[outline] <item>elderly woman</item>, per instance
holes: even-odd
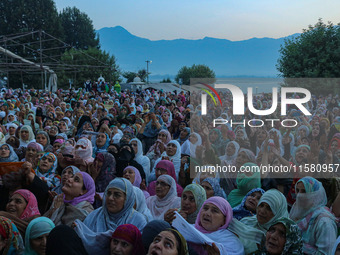
[[[7,144],[4,144],[0,145],[0,163],[7,162],[18,162],[19,160],[18,156],[17,155],[11,145]]]
[[[145,255],[144,247],[142,242],[141,233],[137,227],[131,224],[123,224],[125,225],[121,225],[114,231],[110,244],[110,248],[111,254],[134,255]]]
[[[166,129],[162,129],[158,134],[156,142],[152,145],[146,155],[150,160],[152,165],[150,166],[152,167],[154,163],[157,159],[161,157],[162,154],[165,150],[167,145],[171,139],[171,135],[169,131]]]
[[[202,145],[202,140],[201,136],[197,133],[191,133],[189,137],[181,146],[182,155],[183,154],[190,155],[190,157],[195,158],[196,158],[196,149],[197,147]]]
[[[60,185],[60,177],[61,176],[57,175],[56,170],[58,165],[57,158],[53,153],[47,152],[39,159],[37,169],[36,167],[35,173],[38,177],[46,183],[50,189],[54,188]]]
[[[256,215],[249,217],[245,217],[240,221],[248,226],[253,227],[260,230],[264,233],[269,229],[273,222],[282,217],[288,217],[287,204],[286,198],[279,190],[271,189],[263,194],[257,206]],[[246,254],[257,251],[257,246],[255,241],[240,239],[245,246],[245,250]]]
[[[272,225],[268,230],[265,237],[262,242],[259,250],[254,254],[259,255],[270,255],[274,254],[289,255],[294,254],[298,255],[302,254],[302,242],[300,232],[298,227],[295,222],[290,219],[286,218],[281,218],[272,223]]]
[[[176,183],[176,187],[177,195],[180,197],[182,195],[183,189],[177,182],[176,178],[176,174],[175,170],[174,165],[171,161],[167,160],[162,160],[158,162],[155,168],[156,179],[158,179],[158,177],[165,174],[169,175],[174,178],[174,179]],[[147,190],[151,196],[155,195],[156,193],[156,180],[155,180],[148,185]]]
[[[262,196],[265,192],[263,189],[259,188],[254,188],[246,194],[241,203],[241,204],[233,208],[233,217],[237,219],[237,220],[241,220],[242,218],[252,216],[256,214],[256,211],[258,203]]]
[[[32,220],[28,226],[27,229],[25,237],[25,255],[45,255],[46,253],[46,246],[47,238],[52,229],[55,227],[54,223],[49,219],[45,217],[39,217],[39,218]]]
[[[23,254],[24,248],[23,240],[17,228],[13,222],[10,219],[0,216],[0,254]]]
[[[302,233],[303,247],[303,252],[306,254],[314,254],[317,252],[329,254],[336,239],[337,229],[335,221],[335,217],[326,206],[327,200],[326,193],[321,183],[312,177],[304,177],[297,182],[295,188],[297,195],[296,200],[290,212],[290,218],[294,220],[298,225]]]
[[[146,200],[148,208],[149,208],[154,219],[159,219],[164,220],[164,215],[169,209],[174,208],[180,208],[180,199],[177,195],[176,188],[176,182],[171,176],[167,175],[162,175],[158,177],[156,184],[156,195],[150,197]]]
[[[49,217],[56,225],[64,224],[65,225],[71,226],[73,222],[77,219],[83,221],[87,216],[87,215],[93,211],[92,203],[94,202],[95,190],[95,185],[93,180],[91,176],[84,172],[77,172],[74,176],[69,178],[65,183],[62,189],[63,194],[57,196],[54,201],[49,211],[44,215]]]
[[[193,224],[195,223],[198,213],[201,208],[202,205],[206,199],[206,193],[203,187],[197,184],[189,184],[184,190],[181,199],[181,207],[179,211],[180,214],[188,223]],[[176,209],[169,209],[165,214],[163,219],[171,224],[175,217],[174,211],[178,210]]]
[[[101,237],[103,241],[107,236],[104,232],[110,230],[114,230],[119,226],[125,224],[134,224],[138,229],[142,230],[146,224],[146,220],[144,216],[138,212],[134,210],[133,206],[135,205],[135,195],[132,184],[127,180],[123,178],[116,178],[110,182],[105,191],[103,199],[103,206],[90,213],[83,222],[76,220],[75,223],[75,229],[79,236],[82,240],[86,249],[90,255],[98,252],[102,255],[106,249],[109,250],[108,243],[104,241],[103,247],[99,247],[97,241],[99,240],[92,237],[94,236]]]
[[[240,150],[240,146],[237,142],[233,141],[231,141],[227,143],[225,151],[225,155],[219,157],[223,166],[234,165],[238,154],[239,148]]]
[[[199,254],[244,254],[244,250],[242,244],[236,235],[229,230],[229,226],[231,223],[233,218],[232,215],[232,209],[229,204],[226,200],[220,197],[211,197],[204,202],[197,216],[194,227],[209,238],[214,242],[212,246],[207,246],[205,247],[201,244],[196,243],[197,241],[191,234],[187,232],[185,237],[187,241],[191,243],[191,247]]]

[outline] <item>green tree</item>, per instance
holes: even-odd
[[[308,29],[304,29],[302,33],[298,36],[291,38],[285,40],[284,45],[281,45],[280,54],[277,65],[277,69],[283,78],[340,78],[340,28],[338,23],[337,27],[330,22],[326,24],[320,19],[314,26],[310,25]],[[322,93],[335,93],[340,91],[340,85],[335,86],[333,82],[326,82],[322,83],[322,89],[320,89],[320,79],[318,83],[314,80],[310,79],[302,85],[313,93],[317,94]],[[293,80],[286,80],[284,85],[291,86]]]
[[[167,79],[163,78],[162,82],[161,80],[160,83],[171,83],[172,82],[170,78],[168,77]]]
[[[65,37],[65,42],[78,49],[87,49],[90,47],[99,47],[99,39],[96,34],[93,25],[92,21],[87,14],[81,11],[75,7],[67,7],[60,13],[60,17],[64,31]]]
[[[178,71],[178,73],[175,78],[176,82],[179,83],[180,79],[182,79],[182,83],[188,85],[190,84],[190,79],[193,78],[215,78],[215,74],[213,70],[211,70],[208,66],[204,65],[195,65],[195,64],[190,67],[184,66]]]
[[[95,79],[102,75],[107,82],[113,82],[119,80],[120,73],[118,67],[116,63],[115,57],[104,51],[94,47],[87,50],[79,51],[81,50],[72,49],[64,53],[61,60],[65,65],[65,70],[58,73],[58,83],[62,85],[68,84],[68,80],[72,78],[74,86],[82,86],[83,84],[88,78]]]
[[[136,72],[127,71],[122,74],[123,77],[127,79],[127,83],[133,82],[134,78],[138,76],[141,80],[142,82],[146,82],[147,73],[146,69],[141,69]]]

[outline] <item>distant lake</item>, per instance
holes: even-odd
[[[237,86],[245,93],[247,93],[247,89],[248,87],[252,87],[253,89],[253,93],[271,93],[273,87],[277,87],[280,88],[282,83],[283,83],[283,78],[217,78],[216,83],[217,84],[231,84]]]

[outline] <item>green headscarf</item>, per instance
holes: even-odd
[[[261,186],[261,176],[259,167],[254,163],[245,163],[241,168],[241,169],[248,170],[248,169],[253,170],[253,174],[250,176],[248,176],[244,173],[240,172],[238,173],[236,181],[237,185],[237,189],[232,190],[228,196],[228,201],[230,204],[232,208],[233,208],[239,205],[242,201],[245,195],[251,190],[255,188],[260,188]]]
[[[205,189],[201,186],[197,184],[191,184],[187,186],[184,188],[182,195],[183,197],[184,192],[191,191],[195,199],[196,208],[195,212],[189,215],[188,216],[187,220],[190,224],[194,224],[199,211],[203,204],[206,199],[206,194]]]
[[[283,217],[273,222],[271,226],[273,226],[280,223],[283,224],[286,230],[286,240],[283,251],[282,251],[281,255],[290,255],[290,254],[294,255],[303,254],[302,251],[302,240],[299,228],[295,222],[288,218]],[[260,250],[256,253],[255,254],[259,255],[263,255],[267,254],[267,251],[265,245],[265,237],[262,242]]]

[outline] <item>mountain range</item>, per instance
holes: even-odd
[[[181,67],[196,64],[205,64],[215,71],[216,77],[275,77],[279,74],[276,68],[280,46],[284,44],[285,37],[276,39],[270,38],[253,38],[241,41],[232,41],[225,39],[219,39],[207,37],[195,40],[182,39],[168,40],[160,40],[154,41],[136,36],[130,33],[120,25],[115,27],[107,27],[97,30],[100,40],[101,48],[109,53],[114,55],[119,66],[122,71],[136,71],[146,67],[146,60],[153,60],[149,65],[149,70],[151,79],[157,77],[168,77],[173,78]],[[296,36],[296,34],[288,37]]]

